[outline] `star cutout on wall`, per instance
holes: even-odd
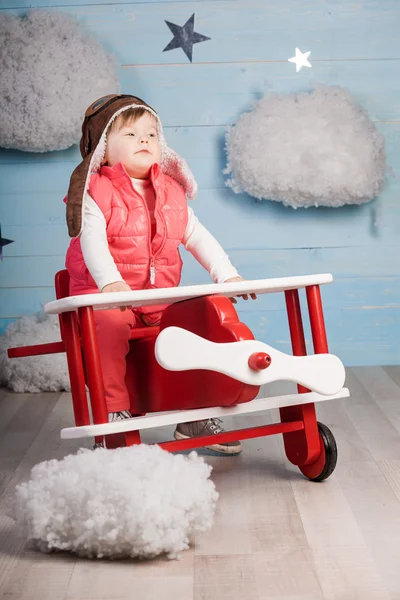
[[[5,239],[7,238],[2,238],[1,231],[1,225],[0,227],[0,258],[2,261],[3,257],[2,252],[2,248],[7,245],[13,243],[13,240]]]
[[[205,41],[212,39],[198,33],[194,32],[194,23],[195,13],[194,13],[182,27],[168,21],[165,22],[173,34],[174,36],[170,43],[166,47],[163,52],[179,48],[181,48],[192,63],[193,45]]]
[[[296,56],[289,59],[287,60],[296,64],[296,72],[298,72],[303,66],[310,67],[311,69],[312,66],[307,59],[308,59],[309,55],[310,55],[311,51],[310,51],[303,53],[297,48],[296,49]]]

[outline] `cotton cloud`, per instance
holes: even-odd
[[[312,92],[286,95],[270,93],[257,103],[253,110],[240,116],[236,124],[228,130],[226,138],[228,165],[224,172],[231,175],[226,184],[236,193],[246,192],[254,198],[277,201],[294,208],[316,206],[338,207],[347,204],[360,204],[370,201],[379,194],[383,187],[386,168],[385,141],[364,110],[355,103],[348,91],[336,86],[319,85]]]
[[[106,94],[119,92],[119,84],[113,58],[106,53],[99,43],[82,29],[77,21],[65,14],[53,11],[32,10],[24,18],[6,14],[0,15],[0,62],[1,76],[0,99],[0,146],[31,152],[43,152],[65,149],[78,142],[81,135],[81,126],[86,108],[96,99]]]
[[[151,558],[163,553],[174,559],[188,547],[195,534],[208,531],[213,523],[218,494],[213,483],[209,478],[211,467],[193,451],[189,456],[174,455],[156,446],[141,445],[110,450],[98,448],[94,451],[82,450],[61,460],[51,460],[40,463],[33,468],[29,480],[17,486],[14,511],[19,532],[43,551],[61,550],[92,558],[123,558],[130,557]]]
[[[21,393],[29,392],[33,393],[54,391],[69,391],[70,387],[68,375],[66,356],[64,353],[59,354],[43,355],[8,359],[7,352],[8,348],[50,343],[61,341],[58,315],[47,315],[43,313],[37,313],[33,315],[23,317],[11,323],[0,338],[0,385],[7,386],[16,392]]]

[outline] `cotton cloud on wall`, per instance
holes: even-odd
[[[118,93],[120,89],[114,61],[96,40],[85,32],[78,22],[68,15],[55,11],[32,10],[24,17],[5,14],[0,15],[0,66],[1,74],[0,97],[0,147],[32,152],[43,152],[65,149],[80,141],[81,126],[86,108],[97,98],[110,93]]]
[[[236,124],[228,129],[226,140],[228,164],[224,172],[231,175],[226,183],[236,193],[246,192],[254,198],[277,201],[294,208],[316,206],[338,207],[347,204],[360,204],[370,201],[379,194],[383,187],[386,168],[385,141],[363,108],[357,105],[348,91],[337,86],[319,85],[312,92],[286,95],[269,93],[252,110],[240,116]]]

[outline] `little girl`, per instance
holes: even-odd
[[[137,97],[126,95],[109,95],[98,100],[86,110],[80,147],[84,160],[73,172],[66,200],[68,230],[72,238],[66,257],[66,264],[70,277],[70,295],[100,293],[179,286],[182,262],[179,252],[181,242],[207,270],[215,283],[242,280],[217,241],[198,220],[192,209],[188,207],[186,196],[193,198],[197,191],[197,185],[187,163],[167,146],[158,115],[151,107]],[[125,385],[126,357],[129,350],[130,331],[133,327],[159,325],[164,306],[94,311],[109,421],[131,418],[129,396]],[[180,439],[223,432],[218,418],[181,424],[176,427],[174,437]],[[211,445],[211,449],[222,454],[239,454],[242,445],[238,441]]]

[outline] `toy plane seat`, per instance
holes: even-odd
[[[157,362],[155,354],[156,336],[130,340],[130,353],[127,357],[127,371],[126,382],[131,400],[131,414],[222,406],[228,406],[251,401],[257,396],[260,386],[243,383],[224,374],[206,370],[170,371],[165,369]],[[254,336],[248,327],[240,321],[234,307],[228,298],[216,295],[196,298],[172,304],[164,312],[160,326],[161,331],[172,326],[182,328],[213,342],[220,343],[254,340]]]

